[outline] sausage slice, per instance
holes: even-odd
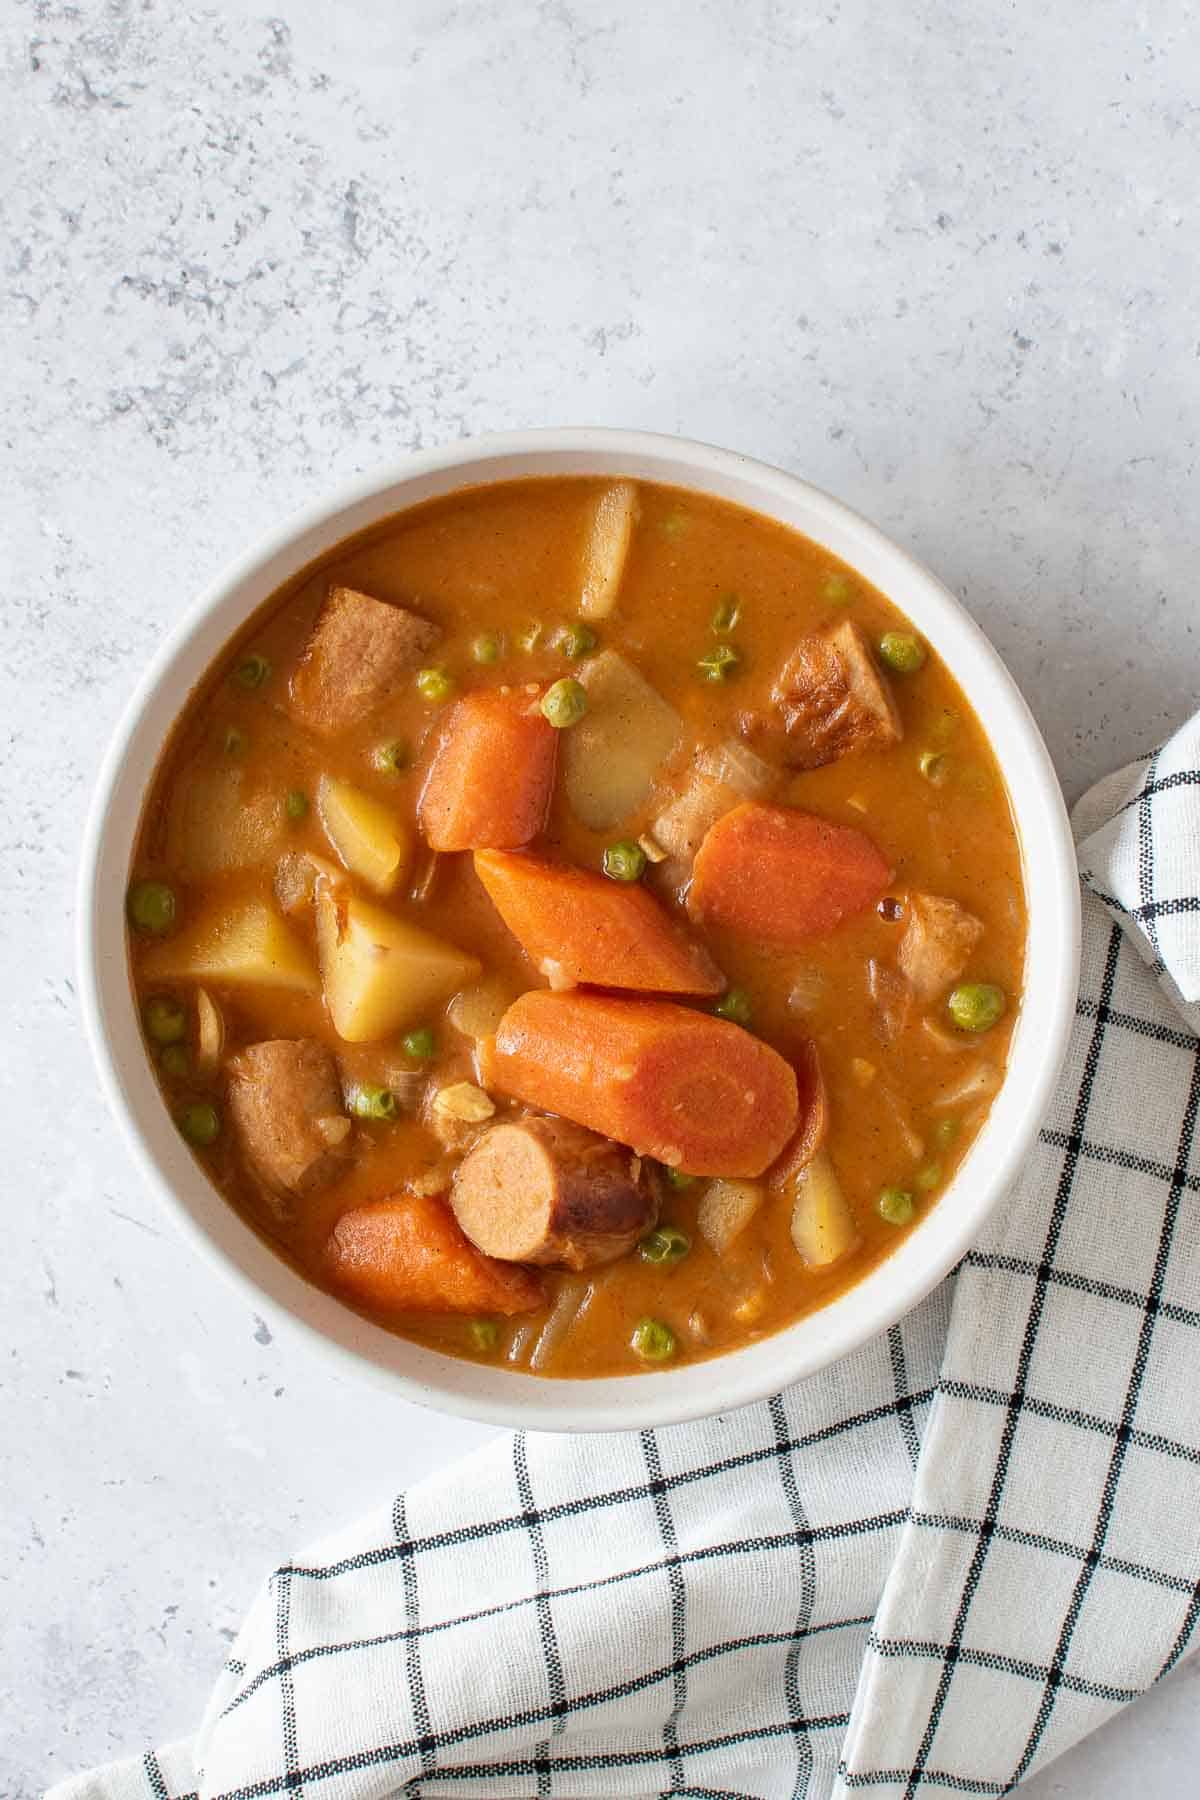
[[[467,1237],[486,1254],[503,1260],[580,1270],[615,1260],[628,1251],[657,1220],[657,1199],[636,1155],[605,1138],[558,1118],[532,1117],[491,1127],[459,1166],[450,1198],[454,1213]]]
[[[344,1109],[336,1062],[326,1046],[312,1039],[279,1039],[250,1044],[227,1062],[229,1111],[248,1163],[267,1188],[277,1195],[303,1197],[331,1183],[342,1170],[352,1153],[351,1123]]]
[[[440,627],[408,610],[343,586],[333,586],[318,616],[308,647],[291,680],[291,713],[301,723],[319,733],[330,734],[351,725],[379,708],[405,673],[417,668],[441,637]]]

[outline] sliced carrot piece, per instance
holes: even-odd
[[[326,1247],[326,1261],[332,1280],[346,1293],[364,1305],[383,1311],[514,1314],[534,1310],[546,1302],[542,1278],[525,1267],[488,1258],[471,1246],[444,1202],[433,1196],[399,1195],[354,1207],[337,1221]]]
[[[785,1185],[810,1163],[823,1146],[828,1130],[829,1119],[828,1096],[816,1043],[806,1039],[791,1057],[797,1080],[799,1103],[799,1121],[795,1133],[767,1173],[767,1180],[773,1188]]]
[[[537,696],[527,692],[490,690],[469,694],[457,702],[448,715],[426,779],[419,806],[420,823],[432,850],[452,852],[485,847],[517,849],[531,841],[544,827],[554,787],[558,734],[539,711]]]
[[[710,827],[696,856],[686,907],[695,922],[727,927],[772,944],[796,948],[875,903],[891,880],[892,868],[872,840],[859,830],[790,808],[749,801],[732,809]]]
[[[761,1174],[785,1146],[797,1122],[797,1086],[794,1071],[777,1052],[735,1024],[665,1001],[535,990],[520,997],[507,1011],[495,1036],[480,1047],[484,1081],[490,1086],[546,1111],[555,1112],[688,1174],[749,1177]]]
[[[473,866],[506,925],[541,972],[555,974],[558,985],[588,984],[647,992],[711,995],[721,992],[726,981],[706,950],[689,936],[641,886],[617,883],[599,874],[530,855],[488,850],[476,852]]]

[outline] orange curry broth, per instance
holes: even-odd
[[[923,1029],[920,1006],[895,1044],[884,1045],[866,979],[870,957],[892,963],[903,926],[872,909],[797,952],[761,948],[725,931],[704,936],[729,981],[753,996],[753,1029],[784,1052],[806,1034],[816,1039],[830,1098],[829,1152],[861,1232],[858,1249],[825,1269],[807,1269],[791,1243],[787,1203],[774,1194],[724,1255],[717,1256],[694,1229],[703,1182],[666,1196],[661,1222],[678,1224],[693,1240],[687,1258],[666,1269],[632,1256],[580,1276],[546,1272],[551,1306],[564,1281],[586,1301],[552,1351],[534,1352],[545,1314],[501,1321],[494,1349],[475,1349],[466,1319],[373,1314],[388,1330],[458,1354],[571,1377],[633,1373],[642,1367],[629,1345],[634,1324],[648,1314],[672,1326],[682,1360],[714,1355],[780,1329],[861,1279],[904,1235],[875,1209],[882,1185],[912,1186],[916,1170],[936,1161],[944,1184],[987,1112],[986,1100],[964,1110],[953,1146],[937,1143],[938,1100],[978,1056],[1003,1064],[1022,976],[1024,909],[1019,850],[1002,776],[966,697],[933,653],[918,674],[888,676],[904,721],[904,742],[791,777],[776,799],[867,830],[896,868],[892,892],[918,889],[954,897],[984,921],[985,933],[962,978],[999,982],[1011,999],[1006,1019],[955,1056]],[[576,614],[581,546],[600,482],[550,477],[470,489],[395,517],[338,547],[275,594],[189,699],[152,782],[133,871],[173,882],[183,920],[203,907],[254,897],[270,901],[277,854],[304,847],[330,856],[314,807],[298,824],[283,817],[283,798],[291,788],[312,795],[322,772],[350,780],[414,822],[426,748],[445,711],[406,685],[379,715],[328,741],[311,736],[285,712],[289,680],[331,582],[415,608],[446,632],[432,659],[455,676],[456,690],[559,678],[573,667],[547,643]],[[689,769],[694,748],[733,736],[739,711],[766,703],[780,665],[801,635],[854,617],[873,641],[907,621],[876,591],[814,543],[766,518],[692,492],[640,484],[640,511],[615,613],[596,627],[601,647],[622,651],[685,719],[685,741],[646,811],[606,837],[584,829],[568,813],[559,784],[544,848],[593,869],[607,841],[642,831]],[[260,1235],[307,1277],[323,1287],[322,1252],[333,1224],[348,1207],[398,1191],[446,1157],[428,1129],[408,1116],[393,1123],[355,1123],[362,1148],[349,1172],[280,1221],[242,1171],[228,1130],[200,1159],[218,1187]],[[189,873],[182,789],[196,775],[223,770],[229,728],[241,732],[242,798],[279,797],[279,844],[257,865],[198,880]],[[314,1036],[335,1051],[345,1079],[383,1082],[404,1061],[398,1039],[352,1046],[337,1038],[320,997],[208,983],[226,1018],[226,1052],[265,1037]],[[545,984],[491,908],[466,855],[441,858],[428,897],[383,902],[478,956],[517,991]],[[734,678],[716,685],[700,679],[696,661],[713,649],[713,608],[732,591],[742,606],[734,637],[744,660]],[[438,1082],[474,1078],[470,1044],[443,1019],[431,1019],[439,1049],[428,1073]],[[392,738],[412,741],[414,765],[401,775],[377,773],[370,752]],[[242,691],[230,672],[249,649],[268,658],[272,672],[260,690]],[[470,647],[480,631],[505,633],[508,651],[497,665],[479,668]],[[221,1091],[159,1074],[172,1109]],[[921,750],[944,751],[951,777],[935,788],[918,771]],[[787,1004],[798,977],[820,996],[802,1015]],[[534,654],[516,649],[516,637],[534,620],[546,627]],[[146,997],[138,971],[147,943],[131,937],[133,984]],[[312,944],[312,920],[300,913],[288,925]],[[917,1191],[917,1218],[938,1197]]]

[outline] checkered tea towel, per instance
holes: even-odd
[[[1171,1670],[1200,1636],[1200,1056],[1200,724],[1192,722],[1158,755],[1103,784],[1078,809],[1087,924],[1082,985],[1068,1067],[1023,1179],[956,1276],[907,1319],[854,1357],[761,1405],[698,1425],[612,1437],[508,1436],[276,1570],[254,1605],[193,1738],[58,1787],[58,1800],[172,1800],[179,1796],[380,1800],[385,1796],[770,1796],[773,1800],[1002,1794]]]

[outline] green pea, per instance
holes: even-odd
[[[262,686],[271,673],[271,665],[263,655],[255,653],[244,658],[237,666],[234,672],[234,678],[238,685],[248,690],[255,690]]]
[[[422,669],[417,673],[416,684],[419,692],[424,699],[432,703],[440,703],[448,699],[453,690],[454,684],[447,670],[439,665]]]
[[[491,1319],[474,1319],[468,1323],[468,1335],[474,1348],[482,1352],[489,1352],[495,1349],[500,1335],[498,1322]]]
[[[958,1138],[961,1128],[961,1120],[954,1116],[948,1116],[939,1120],[934,1128],[933,1135],[935,1143],[943,1147],[947,1147],[953,1144]]]
[[[544,627],[541,621],[531,621],[518,634],[516,640],[518,648],[525,654],[531,654],[535,652],[541,643],[544,631]]]
[[[181,1044],[169,1044],[160,1052],[159,1061],[162,1070],[174,1078],[185,1078],[190,1074],[191,1060],[188,1050]]]
[[[883,662],[893,671],[900,674],[911,674],[921,669],[927,660],[927,652],[923,643],[915,634],[891,631],[884,634],[879,643],[879,654]]]
[[[712,616],[711,629],[714,634],[723,635],[732,631],[741,619],[741,603],[736,593],[730,591],[721,598]]]
[[[245,734],[235,726],[229,726],[226,730],[223,741],[223,747],[225,754],[234,757],[240,756],[246,750],[247,740]]]
[[[617,882],[630,883],[638,881],[644,872],[647,864],[646,854],[639,844],[631,840],[622,840],[605,848],[602,861],[603,873]]]
[[[183,1108],[178,1116],[178,1125],[185,1138],[196,1147],[208,1147],[218,1138],[221,1129],[220,1118],[216,1109],[210,1102],[195,1102]]]
[[[674,1355],[676,1348],[676,1340],[673,1331],[664,1322],[650,1318],[643,1318],[636,1325],[631,1336],[630,1343],[633,1350],[643,1361],[654,1362],[666,1361]]]
[[[596,649],[598,641],[596,633],[585,624],[577,622],[564,629],[558,640],[558,646],[570,660],[580,660],[588,656]]]
[[[681,536],[688,528],[690,522],[685,514],[679,511],[675,510],[665,516],[661,523],[661,530],[665,536],[671,539]]]
[[[402,1040],[402,1048],[406,1056],[413,1060],[426,1061],[431,1059],[435,1052],[435,1038],[433,1030],[428,1027],[421,1027],[406,1034]]]
[[[503,641],[499,635],[490,632],[481,634],[475,638],[472,644],[472,655],[475,661],[482,665],[492,665],[499,661],[503,652]]]
[[[695,1185],[697,1177],[686,1173],[679,1169],[664,1165],[664,1177],[670,1187],[678,1191],[684,1191]]]
[[[398,1108],[395,1094],[385,1087],[363,1084],[353,1089],[349,1101],[349,1110],[357,1117],[368,1120],[391,1121],[396,1117]]]
[[[684,1232],[673,1226],[661,1226],[645,1236],[638,1245],[639,1256],[646,1262],[656,1265],[674,1265],[687,1256],[691,1246],[690,1240]]]
[[[574,726],[586,714],[588,706],[587,694],[581,683],[570,677],[553,682],[541,699],[540,710],[549,723],[557,729],[564,729]]]
[[[749,994],[740,988],[730,988],[714,1006],[713,1011],[717,1016],[743,1026],[749,1025],[754,1014]]]
[[[914,1215],[914,1202],[912,1194],[896,1186],[886,1186],[880,1193],[877,1203],[877,1209],[880,1215],[886,1222],[898,1226],[909,1223]]]
[[[824,597],[829,601],[836,604],[844,604],[853,598],[851,583],[848,577],[840,572],[831,572],[826,576],[823,587]]]
[[[167,883],[151,880],[144,880],[132,884],[127,897],[127,915],[132,926],[140,932],[160,936],[170,930],[176,918],[176,898],[173,890]]]
[[[736,672],[741,662],[741,656],[737,649],[729,644],[720,644],[710,653],[698,661],[697,667],[703,679],[712,683],[722,683]]]
[[[411,760],[410,746],[404,740],[395,740],[378,745],[372,754],[372,764],[380,773],[391,774],[399,774],[409,767]]]
[[[171,1045],[179,1042],[185,1037],[187,1029],[187,1017],[184,1007],[174,999],[163,996],[149,998],[144,1007],[143,1014],[146,1031],[151,1040],[160,1045]]]
[[[300,821],[306,816],[309,810],[309,801],[307,796],[302,790],[294,789],[289,791],[286,797],[285,806],[287,817],[293,821]]]
[[[1006,1012],[1007,1001],[1003,989],[991,983],[966,983],[954,988],[947,1002],[950,1015],[955,1025],[962,1031],[980,1033],[993,1027]]]
[[[952,763],[946,754],[925,749],[920,754],[918,761],[919,773],[929,782],[936,787],[944,786],[949,777]]]
[[[934,1192],[942,1183],[942,1171],[939,1163],[933,1162],[922,1166],[917,1172],[914,1178],[915,1186],[923,1192]]]

